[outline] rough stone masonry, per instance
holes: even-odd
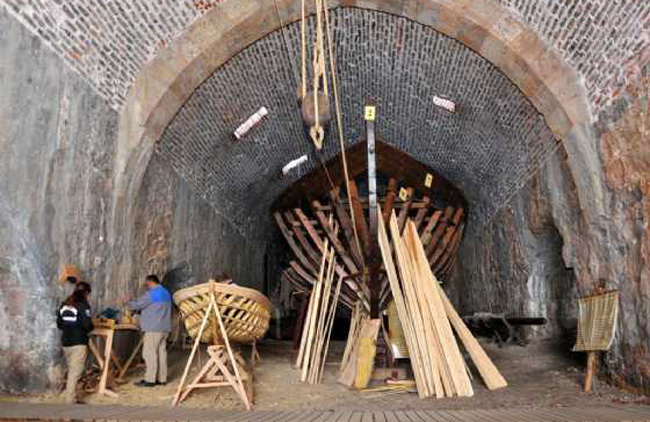
[[[95,286],[94,308],[114,303],[119,295],[137,290],[139,276],[150,271],[172,274],[180,285],[201,280],[218,269],[252,287],[262,284],[265,242],[243,236],[231,202],[249,191],[266,200],[279,190],[253,179],[254,169],[278,166],[306,149],[295,137],[295,118],[286,107],[273,127],[294,125],[284,140],[269,136],[257,139],[278,146],[278,154],[255,156],[255,146],[230,146],[228,160],[219,148],[201,156],[199,146],[173,153],[187,155],[187,161],[171,163],[168,154],[185,122],[191,122],[198,105],[212,103],[225,82],[238,80],[238,67],[248,62],[268,64],[272,83],[265,94],[279,105],[295,93],[274,93],[288,86],[296,71],[277,59],[295,47],[296,28],[269,35],[217,71],[182,109],[151,160],[141,163],[144,180],[131,199],[136,211],[127,222],[128,234],[113,226],[117,125],[126,117],[119,113],[142,69],[160,52],[170,52],[189,27],[225,10],[214,22],[232,23],[241,17],[235,0],[223,5],[208,1],[94,2],[87,0],[0,0],[0,158],[0,390],[15,392],[55,389],[61,381],[60,352],[52,314],[63,292],[54,282],[60,264],[75,262]],[[557,155],[552,155],[534,179],[482,230],[467,231],[455,278],[449,285],[465,312],[492,310],[522,315],[545,315],[554,321],[546,334],[567,332],[575,316],[574,300],[601,279],[621,291],[621,316],[614,348],[605,358],[610,378],[624,385],[647,390],[650,377],[650,339],[649,201],[650,150],[648,116],[650,2],[591,0],[577,2],[522,0],[500,0],[509,16],[542,40],[550,53],[557,53],[577,72],[591,109],[590,121],[565,138]],[[451,40],[401,17],[347,7],[336,12],[343,57],[337,62],[350,77],[344,88],[353,88],[364,65],[396,71],[395,89],[384,105],[413,117],[428,99],[428,79],[443,76],[435,65],[446,64],[448,76],[482,73],[488,87],[505,95],[486,105],[486,118],[459,128],[443,126],[435,138],[448,137],[442,145],[462,160],[470,140],[497,160],[511,150],[495,152],[493,148],[530,137],[530,146],[547,139],[547,128],[519,92],[496,69]],[[428,132],[404,123],[394,125],[390,138],[424,161],[435,158]],[[220,166],[242,175],[233,198],[226,198],[217,186]],[[204,118],[216,121],[207,133],[226,133],[220,124],[246,118],[243,102],[236,114],[216,113]],[[458,172],[457,180],[481,180],[481,163],[470,166],[439,162]],[[387,0],[343,0],[342,5],[370,8],[379,4],[405,5]],[[488,131],[485,139],[466,137],[494,124],[502,129]],[[457,80],[457,95],[480,94],[480,84],[471,92]],[[604,186],[603,192],[585,191],[586,179]],[[264,209],[244,222],[264,225]],[[473,0],[487,10],[497,10],[497,1]],[[490,28],[504,37],[516,37],[505,28]],[[515,158],[525,163],[531,146]],[[572,161],[583,146],[588,155]],[[517,124],[503,130],[503,118]],[[293,47],[283,47],[285,34]],[[128,235],[130,242],[112,242]],[[226,99],[213,109],[221,112]],[[364,60],[368,46],[375,51]],[[415,81],[419,71],[428,76]],[[360,130],[352,119],[351,130]],[[187,167],[195,159],[197,168]]]

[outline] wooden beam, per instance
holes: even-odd
[[[293,232],[295,237],[298,241],[303,250],[310,259],[313,265],[318,265],[319,259],[319,255],[309,243],[301,230],[301,226],[297,226],[293,224],[295,220],[292,213],[288,211],[284,212],[284,217],[289,224]]]
[[[434,266],[445,251],[449,246],[451,240],[455,232],[460,231],[460,225],[462,217],[464,212],[463,208],[458,208],[454,214],[450,225],[445,229],[445,233],[440,243],[437,247],[435,251],[428,261],[430,266]]]
[[[364,262],[361,253],[357,246],[354,236],[353,225],[350,216],[341,203],[339,195],[339,189],[337,188],[334,190],[330,191],[330,195],[333,207],[344,234],[347,241],[347,248],[351,256],[358,268],[363,268]]]
[[[460,226],[454,233],[449,245],[445,250],[441,258],[438,260],[433,268],[436,275],[439,273],[443,274],[442,270],[445,268],[453,256],[457,254],[464,230],[465,225],[462,222]]]
[[[384,202],[383,211],[383,218],[384,224],[388,224],[393,207],[396,193],[397,189],[397,180],[392,176],[389,181],[389,185],[388,185],[386,198]]]
[[[314,212],[321,226],[327,235],[328,239],[332,244],[348,270],[348,273],[352,274],[358,272],[358,269],[350,257],[347,250],[341,242],[330,223],[327,217],[323,211],[316,211],[319,202],[315,200],[312,204]]]
[[[402,208],[399,213],[398,218],[398,226],[401,234],[403,230],[408,217],[409,212],[413,201],[414,189],[410,187],[407,190],[407,198]]]
[[[304,213],[300,208],[295,208],[294,211],[295,214],[298,218],[300,222],[316,245],[321,253],[324,249],[324,243],[318,234],[311,220],[308,219]]]
[[[289,245],[291,249],[302,265],[314,276],[317,272],[317,271],[308,258],[304,254],[302,250],[296,243],[286,225],[280,213],[274,213],[274,217],[279,228],[285,239]]]
[[[350,194],[352,201],[352,209],[354,213],[358,232],[362,246],[364,256],[367,255],[370,247],[370,235],[363,208],[361,205],[357,185],[352,179],[349,184]]]
[[[451,220],[454,210],[452,207],[447,207],[444,215],[441,221],[439,222],[434,231],[429,242],[426,247],[426,252],[427,256],[431,256],[434,252],[440,239],[443,235],[447,226]]]
[[[295,261],[291,261],[290,264],[291,268],[302,278],[308,282],[313,285],[316,281],[316,278],[311,274],[304,269],[299,263]]]
[[[446,315],[473,361],[476,367],[487,386],[491,390],[506,387],[507,383],[494,364],[488,356],[462,320],[446,295],[443,289],[436,285],[439,289],[439,293],[442,300]]]
[[[418,210],[418,211],[415,217],[414,222],[419,232],[420,228],[424,220],[424,219],[429,211],[429,207],[423,207]],[[428,205],[430,202],[430,200],[428,196],[424,196],[422,202]]]

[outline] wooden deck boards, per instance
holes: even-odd
[[[246,412],[242,411],[222,412],[205,409],[153,407],[71,405],[56,404],[0,403],[0,420],[61,421],[119,421],[132,422],[147,421],[178,422],[201,421],[234,422],[422,422],[621,422],[650,421],[650,407],[630,405],[573,408],[469,410],[429,410],[383,411],[366,412],[361,410],[349,411],[323,411],[309,410],[277,412],[273,411],[258,411]]]

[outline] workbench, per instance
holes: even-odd
[[[118,373],[117,380],[122,380],[130,367],[135,357],[142,346],[143,342],[143,337],[141,334],[137,345],[131,353],[123,365],[113,351],[113,342],[116,331],[133,331],[140,332],[140,326],[134,323],[117,323],[113,320],[99,319],[93,319],[94,328],[89,334],[90,339],[89,346],[92,354],[97,361],[100,368],[101,374],[100,380],[97,391],[101,395],[107,395],[113,397],[118,397],[117,393],[107,388],[108,379],[111,375],[110,367],[112,362]],[[103,353],[99,352],[102,348],[99,342],[99,338],[104,338]]]

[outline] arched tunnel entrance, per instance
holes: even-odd
[[[648,304],[648,106],[647,21],[650,5],[596,0],[584,3],[524,0],[330,0],[325,34],[309,0],[304,21],[299,0],[270,1],[100,2],[94,14],[88,1],[42,2],[6,0],[0,6],[0,70],[0,86],[6,95],[0,111],[0,394],[48,393],[63,386],[68,352],[51,317],[70,294],[64,282],[69,271],[92,285],[90,304],[99,329],[113,330],[115,357],[94,355],[82,384],[94,392],[90,404],[164,406],[165,419],[217,410],[253,409],[290,412],[249,417],[260,422],[287,420],[336,420],[523,419],[609,417],[617,404],[640,398],[625,391],[645,392],[650,378]],[[126,371],[124,361],[138,366],[138,326],[125,310],[130,299],[149,295],[143,280],[154,274],[176,299],[169,352],[169,379],[134,385],[146,373]],[[597,395],[582,394],[586,354],[570,352],[578,340],[579,300],[607,291],[614,298],[608,305],[606,354],[589,353]],[[309,115],[309,89],[322,114]],[[242,413],[230,413],[234,422],[250,419]],[[53,395],[37,396],[34,401],[58,401]],[[4,418],[4,397],[0,395],[0,419]]]
[[[280,391],[289,356],[298,351],[312,289],[317,283],[324,240],[334,243],[343,282],[333,337],[342,353],[356,301],[366,302],[369,312],[387,320],[392,296],[385,270],[376,283],[364,271],[367,244],[357,246],[355,236],[370,240],[368,162],[364,106],[370,101],[376,108],[377,147],[375,151],[377,193],[381,209],[394,210],[401,224],[414,220],[432,271],[476,332],[495,339],[495,344],[522,345],[534,340],[535,351],[546,356],[545,369],[568,368],[575,363],[555,352],[557,341],[569,339],[575,329],[577,292],[575,277],[562,257],[563,239],[555,225],[547,194],[560,186],[573,201],[572,179],[559,137],[572,127],[565,114],[559,128],[556,110],[545,115],[525,92],[480,53],[426,25],[398,15],[375,10],[342,7],[331,11],[350,184],[346,183],[334,123],[327,130],[322,151],[316,151],[304,130],[295,95],[300,54],[300,22],[290,23],[255,40],[213,70],[179,106],[157,140],[140,191],[135,222],[156,226],[152,203],[161,196],[195,196],[208,206],[205,211],[157,209],[162,227],[136,231],[136,237],[146,232],[150,239],[138,240],[151,271],[170,267],[178,239],[161,239],[158,234],[170,232],[180,217],[198,232],[217,233],[215,244],[204,244],[192,257],[193,262],[174,262],[175,287],[180,289],[213,279],[232,279],[235,283],[262,291],[275,303],[269,336],[279,343],[270,342],[277,373],[264,372]],[[233,136],[236,128],[264,107],[264,116],[243,136]],[[501,359],[519,361],[518,371],[527,366],[518,349],[507,345]],[[395,346],[387,336],[379,359],[386,365]],[[455,102],[453,113],[435,104],[434,96]],[[525,386],[537,369],[528,368],[523,377],[514,381]],[[301,164],[287,171],[285,166],[298,158]],[[316,21],[312,16],[306,23],[310,34]],[[333,391],[323,391],[324,396],[340,400]],[[173,170],[176,183],[163,179]],[[401,373],[406,369],[398,364],[393,371]],[[545,174],[557,171],[551,181]],[[353,191],[351,205],[346,191]],[[152,260],[159,253],[161,261]]]

